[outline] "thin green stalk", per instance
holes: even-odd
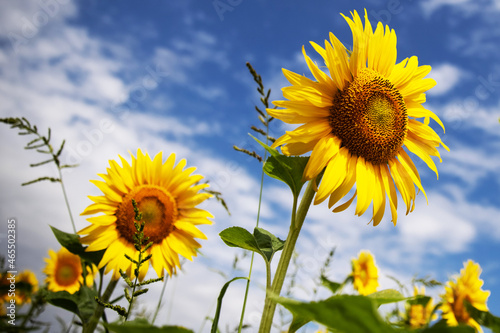
[[[314,180],[311,180],[308,184],[297,211],[295,214],[297,198],[294,198],[294,204],[291,223],[288,235],[280,258],[271,289],[266,291],[266,296],[259,332],[260,333],[269,333],[271,329],[273,319],[276,307],[276,302],[271,299],[269,295],[279,295],[283,286],[289,264],[302,226],[315,193],[313,184]]]
[[[240,321],[238,328],[238,333],[240,333],[243,325],[244,316],[246,308],[246,304],[248,296],[249,288],[251,280],[251,275],[252,271],[255,252],[252,252],[248,278],[246,286],[243,305],[241,314]],[[256,229],[259,225],[262,199],[264,179],[265,171],[264,173],[264,168],[262,168],[260,188],[258,206],[257,216],[256,223]],[[268,282],[266,288],[268,288],[270,283],[269,284],[270,278],[270,267],[266,267],[267,277]],[[268,132],[269,128],[267,125],[266,146],[268,143]],[[266,161],[267,155],[267,149],[264,154],[264,161]]]
[[[69,203],[69,202],[65,188],[62,177],[62,175],[60,167],[58,166],[59,177],[61,186],[62,188],[63,194],[68,212],[69,212],[70,220],[71,221],[74,233],[77,234],[77,232],[73,217]]]
[[[77,234],[77,232],[75,224],[69,202],[66,190],[63,181],[61,169],[59,164],[58,159],[54,158],[54,155],[51,146],[49,146],[56,165],[58,170],[60,182],[63,194],[63,195],[73,229],[74,233]],[[86,284],[87,276],[87,270],[85,264],[82,259],[81,266],[82,264],[82,273],[84,284]],[[74,321],[75,315],[73,315],[72,319],[69,324],[68,331],[68,333],[71,329]]]
[[[75,319],[76,315],[73,315],[69,325],[66,331],[66,333],[70,333],[71,331],[72,326]]]
[[[95,310],[94,314],[91,318],[88,323],[83,325],[83,333],[93,333],[95,330],[100,319],[104,313],[104,306],[98,303]],[[102,301],[106,303],[108,302],[119,280],[114,280],[112,279],[109,283],[104,293],[101,298]]]
[[[156,309],[152,320],[152,323],[153,325],[156,319],[161,305],[162,299],[164,294],[168,279],[168,277],[164,277],[164,282],[161,293],[159,299],[158,304]]]
[[[251,281],[251,277],[253,266],[255,252],[252,252],[248,278],[246,285],[242,310],[238,329],[238,333],[241,333],[242,328],[248,295],[250,283]],[[264,171],[262,168],[261,183],[259,197],[258,206],[257,219],[256,223],[256,227],[258,227],[260,218],[260,214],[262,198],[263,189],[264,175]],[[266,158],[267,152],[267,150],[264,156],[264,158]]]

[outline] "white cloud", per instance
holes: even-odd
[[[500,168],[500,158],[497,156],[486,151],[460,145],[452,146],[451,145],[450,152],[446,152],[444,156],[444,161],[440,166],[440,173],[455,176],[462,180],[463,184],[466,184],[470,187],[467,189],[473,189],[478,182],[488,177],[491,177],[499,179],[498,172]]]
[[[441,8],[446,6],[451,9],[455,9],[459,10],[463,14],[469,16],[477,13],[481,13],[487,15],[493,11],[497,11],[500,7],[497,0],[484,1],[462,0],[427,0],[421,2],[421,6],[426,16],[430,16],[437,10]]]
[[[226,96],[226,90],[218,85],[215,80],[207,83],[195,83],[198,77],[198,72],[205,66],[215,64],[219,69],[224,70],[228,68],[229,62],[225,51],[218,49],[217,39],[214,36],[202,31],[191,33],[191,40],[179,39],[174,39],[171,43],[172,47],[158,47],[155,51],[153,58],[154,62],[161,65],[169,75],[169,81],[174,82],[194,92],[199,96],[208,100],[212,100]]]
[[[209,210],[218,216],[215,226],[202,226],[210,241],[202,241],[207,258],[217,258],[217,266],[225,268],[230,266],[236,251],[222,247],[218,232],[232,224],[242,224],[251,229],[255,222],[258,187],[245,169],[231,161],[222,160],[192,141],[193,137],[218,131],[218,125],[190,118],[183,112],[179,116],[142,113],[111,108],[132,98],[138,83],[123,79],[122,73],[130,66],[139,66],[127,58],[129,54],[118,56],[120,47],[89,36],[86,30],[66,25],[62,19],[56,31],[39,34],[15,53],[0,49],[0,64],[3,75],[0,79],[1,97],[0,116],[27,116],[44,134],[48,126],[52,128],[53,142],[58,145],[64,137],[67,141],[62,163],[80,163],[79,168],[66,170],[63,174],[77,229],[89,224],[79,214],[89,203],[85,195],[99,195],[99,191],[88,180],[98,178],[97,173],[105,172],[109,159],[116,159],[119,153],[129,160],[127,150],[133,151],[139,146],[153,155],[162,150],[167,155],[175,151],[178,159],[187,157],[189,165],[198,165],[200,170],[211,182],[212,188],[222,192],[238,222],[230,220],[216,202],[208,203]],[[0,133],[3,153],[7,156],[0,167],[0,182],[6,190],[0,194],[2,216],[13,216],[19,220],[19,256],[20,268],[32,268],[43,282],[41,274],[48,248],[60,248],[47,224],[68,232],[72,231],[60,188],[57,184],[43,183],[20,188],[22,182],[45,175],[56,177],[57,173],[52,165],[33,169],[28,166],[43,157],[22,149],[26,142],[26,137],[17,136],[15,131],[3,129]],[[187,266],[179,284],[183,291],[178,293],[171,315],[172,322],[190,326],[200,325],[205,315],[214,315],[212,305],[218,294],[218,286],[224,283],[206,264],[207,260],[197,258],[197,265]],[[195,40],[204,47],[201,53],[192,52],[184,58],[180,48],[170,54],[178,79],[195,70],[205,62],[214,62],[224,67],[224,52],[216,52],[214,58],[210,57],[210,47],[216,41],[209,35],[201,32]],[[234,323],[233,319],[239,315],[240,294],[229,292],[225,302],[227,316],[222,321]],[[206,98],[222,96],[221,88],[213,86],[198,92]],[[145,302],[156,305],[158,292],[144,298]],[[198,282],[200,276],[211,283],[214,289]],[[271,216],[270,207],[264,204],[263,216]],[[23,8],[19,12],[29,12],[37,7]],[[261,298],[258,289],[250,298]],[[53,311],[47,311],[45,319],[53,317]],[[253,305],[248,311],[262,311]],[[156,90],[158,83],[147,87]],[[163,68],[156,68],[164,76]],[[236,290],[242,292],[241,285]]]
[[[260,180],[247,170],[252,167],[258,168],[259,164],[250,165],[223,157],[215,150],[193,140],[198,136],[211,133],[217,124],[190,120],[186,113],[163,115],[134,112],[109,112],[109,106],[124,101],[133,91],[135,80],[124,80],[120,74],[127,65],[140,67],[130,59],[104,57],[103,48],[120,48],[92,37],[85,30],[63,25],[58,34],[37,37],[15,56],[7,52],[0,52],[0,64],[3,74],[0,80],[0,116],[24,115],[38,125],[41,131],[51,126],[55,143],[67,138],[66,153],[82,164],[64,175],[78,230],[88,224],[79,214],[89,203],[86,195],[98,195],[99,191],[88,179],[98,179],[97,173],[105,172],[109,159],[116,159],[119,153],[129,159],[127,151],[139,146],[153,155],[158,151],[175,152],[178,158],[187,158],[188,164],[198,166],[198,171],[209,179],[213,190],[222,191],[232,213],[231,217],[214,201],[202,205],[216,216],[214,225],[201,227],[209,239],[202,242],[204,257],[187,264],[181,275],[167,284],[167,295],[174,303],[166,304],[165,310],[171,308],[170,317],[162,310],[158,324],[171,323],[198,329],[205,315],[214,315],[213,304],[224,281],[212,269],[228,270],[237,251],[224,246],[217,233],[230,226],[239,225],[251,230],[255,223]],[[382,272],[393,274],[407,269],[397,277],[405,278],[423,265],[424,259],[439,254],[463,254],[478,237],[500,237],[500,227],[493,222],[500,213],[498,208],[467,201],[464,197],[450,195],[456,192],[454,187],[445,195],[429,190],[429,207],[420,194],[415,212],[406,218],[401,210],[398,226],[394,228],[386,218],[379,227],[366,226],[369,218],[354,216],[352,207],[344,213],[334,214],[323,204],[311,208],[298,244],[300,271],[295,295],[307,297],[312,293],[298,290],[312,290],[313,281],[332,247],[337,246],[332,273],[339,280],[349,274],[350,260],[363,248],[373,249]],[[58,184],[43,183],[20,188],[20,183],[40,175],[56,175],[54,167],[30,169],[28,165],[39,160],[33,152],[22,150],[27,138],[17,136],[14,131],[1,130],[0,140],[5,158],[0,166],[0,181],[4,190],[0,194],[2,216],[15,216],[20,221],[19,244],[23,252],[22,263],[40,273],[47,249],[59,247],[48,227],[48,223],[69,232],[71,228]],[[222,69],[226,60],[222,51],[212,61],[209,56],[216,38],[201,32],[194,40],[202,47],[201,53],[193,52],[187,44],[173,43],[172,48],[158,49],[153,57],[156,63],[169,64],[169,80],[181,86],[187,86],[191,74],[210,61]],[[454,172],[465,180],[476,180],[500,168],[498,160],[466,147],[456,147],[446,158],[451,162],[440,165],[440,172]],[[266,179],[261,226],[280,235],[286,235],[290,217],[291,196],[286,188],[277,186],[274,180]],[[257,326],[262,308],[264,271],[261,259],[257,257],[246,320]],[[233,326],[239,317],[244,286],[243,280],[230,287],[224,301],[222,324]],[[297,52],[297,57],[284,67],[309,75],[301,55]],[[148,307],[154,308],[162,285],[154,285],[143,301]],[[278,92],[284,78],[280,71],[271,80],[272,89]],[[216,85],[205,98],[220,97]],[[231,272],[246,275],[247,257],[240,265],[245,271]],[[394,288],[386,278],[382,285]],[[205,324],[205,332],[210,324]]]
[[[428,77],[433,79],[437,82],[436,86],[429,90],[426,94],[435,96],[439,95],[443,95],[449,92],[459,84],[462,79],[466,76],[466,73],[458,67],[448,63],[444,63],[437,66],[434,66]]]
[[[472,242],[476,237],[476,230],[470,220],[466,221],[465,216],[461,216],[453,212],[455,204],[438,195],[432,195],[429,199],[432,206],[428,206],[422,205],[406,218],[405,221],[398,226],[401,237],[406,249],[412,248],[432,254],[437,255],[444,253],[460,253],[466,251]]]
[[[0,13],[0,39],[8,40],[9,50],[17,53],[49,30],[56,29],[60,24],[76,14],[77,10],[75,2],[71,0],[49,0],[41,1],[30,0],[26,1],[13,1],[2,5],[2,10]]]
[[[471,2],[471,0],[429,0],[422,2],[421,6],[423,7],[424,11],[428,15],[432,13],[436,10],[443,6],[465,5]]]

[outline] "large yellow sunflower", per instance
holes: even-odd
[[[460,275],[456,280],[450,280],[445,287],[445,293],[443,296],[443,304],[441,307],[442,312],[442,317],[447,320],[448,325],[455,326],[459,324],[466,324],[475,328],[477,332],[482,332],[480,325],[474,319],[470,317],[465,306],[464,301],[468,301],[475,308],[482,311],[488,311],[486,303],[491,292],[482,290],[483,281],[479,277],[481,273],[480,265],[470,260],[464,264],[464,268],[461,270]]]
[[[375,263],[375,260],[372,254],[368,251],[361,251],[357,259],[352,259],[351,263],[352,265],[352,269],[353,285],[356,290],[362,295],[367,295],[376,292],[378,285],[379,287],[378,278],[378,269]]]
[[[322,71],[309,57],[303,47],[303,54],[315,80],[283,69],[284,75],[293,86],[283,88],[283,95],[287,100],[274,102],[280,109],[267,109],[270,115],[290,124],[304,124],[292,131],[288,131],[274,143],[273,147],[282,146],[282,152],[287,155],[300,155],[313,151],[303,174],[304,181],[313,179],[325,169],[314,203],[319,204],[329,197],[329,208],[334,205],[356,185],[356,191],[351,199],[332,210],[336,212],[347,209],[357,195],[356,215],[363,215],[373,200],[373,224],[377,225],[383,217],[386,203],[386,194],[389,199],[393,224],[397,222],[397,187],[407,207],[407,214],[413,210],[416,193],[415,185],[425,194],[417,169],[403,146],[419,157],[437,174],[436,166],[430,156],[440,156],[436,148],[441,145],[448,149],[428,123],[430,117],[444,128],[443,124],[436,115],[422,106],[426,99],[424,92],[435,86],[435,80],[425,77],[431,70],[431,66],[418,66],[417,57],[406,58],[396,65],[396,33],[379,22],[374,32],[365,11],[365,26],[355,10],[351,18],[344,17],[352,30],[353,40],[353,49],[349,52],[331,32],[329,41],[325,41],[325,48],[311,41],[314,48],[324,60],[329,75]],[[416,118],[424,118],[423,123]]]
[[[84,281],[83,274],[82,263],[80,257],[68,251],[66,248],[62,247],[58,252],[49,249],[49,258],[45,258],[46,265],[43,271],[47,276],[45,281],[49,290],[54,292],[63,291],[73,294],[79,290]],[[85,285],[90,287],[93,285],[94,275],[98,272],[94,265],[92,269],[87,266],[87,271]]]
[[[88,235],[81,238],[82,243],[89,244],[87,251],[106,250],[98,268],[106,266],[105,274],[114,269],[113,278],[118,280],[120,268],[130,276],[134,276],[132,263],[124,257],[124,253],[137,260],[139,254],[134,245],[134,235],[136,231],[134,224],[135,216],[132,203],[134,198],[145,222],[144,234],[154,244],[147,250],[147,254],[152,254],[151,263],[158,276],[164,276],[164,268],[171,275],[176,273],[176,267],[180,268],[179,255],[191,260],[201,246],[194,238],[206,239],[205,235],[198,229],[196,225],[213,223],[208,219],[213,217],[209,212],[195,207],[212,195],[198,192],[210,185],[197,183],[204,177],[197,175],[191,175],[197,168],[191,167],[183,170],[186,165],[184,158],[175,166],[175,154],[171,154],[163,164],[161,152],[152,159],[138,150],[136,159],[133,155],[131,165],[120,155],[122,166],[112,160],[106,174],[99,175],[105,181],[91,181],[103,192],[104,196],[88,196],[94,203],[87,207],[81,215],[105,214],[89,218],[91,225],[81,230],[79,234]],[[142,265],[138,276],[142,280],[147,273],[149,265]]]

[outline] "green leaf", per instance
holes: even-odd
[[[262,255],[266,258],[268,262],[270,262],[274,254],[278,251],[283,249],[285,242],[274,235],[268,231],[261,228],[254,228],[254,237],[258,247]]]
[[[338,290],[343,284],[336,282],[331,281],[326,278],[326,277],[322,275],[320,278],[321,280],[321,284],[327,288],[333,293],[335,294]]]
[[[396,330],[386,323],[381,317],[376,309],[377,305],[374,299],[366,296],[350,295],[336,295],[322,301],[305,303],[281,297],[275,297],[275,301],[291,311],[294,317],[317,322],[333,330],[352,333],[363,332],[379,333],[396,332]]]
[[[374,299],[375,303],[377,307],[383,304],[385,304],[397,302],[402,301],[408,299],[402,295],[399,291],[392,289],[387,289],[381,291],[375,292],[369,295],[366,296]]]
[[[421,305],[425,307],[432,298],[433,297],[422,295],[416,295],[416,296],[408,298],[407,302],[408,302],[409,305]]]
[[[298,316],[294,316],[290,325],[289,330],[288,328],[288,333],[294,333],[303,326],[310,322],[310,320],[302,318],[303,317]]]
[[[262,255],[260,251],[257,243],[254,237],[250,232],[243,228],[239,227],[230,227],[220,232],[220,236],[223,241],[227,245],[231,247],[236,247],[256,252]]]
[[[236,277],[225,283],[220,292],[219,296],[217,300],[217,306],[211,329],[211,333],[217,333],[217,329],[222,305],[222,301],[226,291],[229,286],[231,282],[241,279],[249,280],[248,279],[247,277]]]
[[[222,240],[230,247],[236,247],[255,252],[261,255],[268,264],[275,253],[283,248],[285,242],[281,240],[268,231],[261,228],[254,228],[254,235],[245,229],[240,227],[231,227],[224,230],[219,234]]]
[[[21,186],[25,186],[33,184],[38,182],[45,181],[56,182],[60,182],[62,181],[58,178],[48,177],[39,177],[37,179],[22,183]]]
[[[423,333],[474,333],[476,332],[474,328],[469,326],[447,326],[446,321],[442,320],[437,323],[431,327],[425,329],[421,331],[418,332]]]
[[[70,252],[79,256],[86,261],[94,263],[97,266],[103,257],[105,250],[90,252],[85,251],[86,247],[83,246],[80,242],[80,238],[78,235],[64,232],[54,227],[50,226],[58,242]]]
[[[295,198],[298,196],[304,183],[302,177],[304,170],[309,158],[308,157],[286,156],[280,153],[275,149],[268,146],[256,138],[251,135],[249,135],[270,153],[271,156],[265,161],[264,168],[264,172],[269,176],[284,182],[289,186]]]
[[[103,325],[113,332],[120,333],[135,333],[139,332],[158,333],[193,333],[193,331],[189,329],[183,327],[177,326],[165,326],[159,327],[149,324],[147,320],[143,318],[138,318],[133,320],[122,323],[103,323]]]
[[[95,311],[97,304],[93,298],[98,295],[95,290],[85,286],[81,286],[77,293],[71,294],[65,291],[53,292],[49,291],[45,291],[44,297],[47,302],[55,306],[60,307],[75,314],[85,323],[91,318]]]
[[[471,317],[475,320],[481,325],[489,328],[496,333],[500,332],[500,318],[493,315],[487,311],[482,311],[477,309],[468,302],[464,301],[467,311]]]

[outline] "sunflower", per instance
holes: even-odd
[[[375,292],[379,284],[378,281],[378,269],[375,263],[373,255],[368,251],[361,251],[357,259],[352,259],[351,263],[352,265],[352,269],[353,285],[356,290],[362,295],[367,295]]]
[[[331,32],[324,48],[314,42],[310,43],[324,60],[329,75],[319,69],[302,48],[303,54],[315,80],[283,69],[284,75],[293,86],[282,88],[285,100],[272,102],[282,109],[266,109],[270,115],[290,124],[304,124],[292,131],[288,131],[274,143],[273,147],[281,146],[284,155],[300,155],[313,151],[303,173],[303,180],[315,179],[317,175],[325,169],[314,203],[318,204],[329,198],[328,207],[332,207],[356,185],[356,190],[351,199],[335,208],[334,212],[344,211],[357,198],[355,215],[362,216],[373,200],[373,225],[378,225],[384,214],[387,194],[389,200],[393,224],[397,222],[397,187],[407,207],[406,214],[413,210],[416,194],[415,186],[425,194],[417,169],[403,146],[419,157],[438,175],[436,167],[430,156],[440,156],[436,148],[441,145],[448,149],[433,129],[428,126],[431,117],[444,129],[442,122],[435,114],[422,106],[426,99],[424,92],[435,86],[435,80],[425,77],[431,70],[431,66],[418,66],[417,57],[407,58],[396,64],[396,33],[379,22],[374,32],[365,11],[365,27],[357,12],[351,13],[353,18],[344,17],[352,30],[353,38],[353,49],[349,52]],[[424,118],[422,122],[416,118]]]
[[[483,332],[480,326],[474,319],[470,317],[463,301],[467,301],[475,308],[482,311],[488,311],[486,303],[491,292],[482,290],[483,281],[479,277],[481,273],[480,265],[470,260],[464,264],[464,268],[460,271],[460,275],[457,279],[448,281],[445,287],[445,293],[443,296],[443,305],[441,306],[442,316],[447,321],[448,325],[455,326],[461,323],[474,327],[479,332]]]
[[[411,328],[420,328],[428,324],[432,320],[436,319],[436,315],[431,315],[434,308],[433,298],[430,298],[425,305],[423,304],[410,304],[408,310],[408,322]],[[414,285],[414,296],[418,296],[420,295],[425,296],[425,286],[420,290]]]
[[[198,192],[210,185],[205,183],[197,184],[204,178],[199,175],[191,175],[197,168],[191,167],[183,170],[186,165],[184,158],[175,166],[175,154],[171,154],[163,164],[161,152],[152,159],[138,150],[136,159],[133,155],[131,165],[120,155],[122,166],[111,159],[107,174],[99,174],[104,181],[91,181],[105,194],[101,196],[88,196],[94,203],[85,209],[82,215],[91,215],[104,212],[104,215],[88,218],[91,225],[81,230],[78,234],[87,235],[81,238],[82,243],[89,244],[87,251],[106,250],[98,268],[106,266],[105,273],[114,270],[112,279],[118,279],[120,275],[119,270],[125,271],[129,277],[134,276],[133,264],[123,255],[126,254],[137,261],[139,253],[134,246],[134,235],[136,231],[134,224],[135,216],[132,199],[136,201],[145,222],[144,234],[154,244],[147,250],[146,255],[152,254],[151,263],[158,276],[163,276],[165,268],[169,275],[175,274],[178,266],[180,268],[179,254],[191,261],[201,246],[194,238],[206,239],[205,235],[198,229],[196,225],[213,223],[208,219],[213,217],[208,211],[194,207],[212,196],[208,193]],[[142,265],[138,276],[142,280],[147,273],[149,265]]]
[[[27,303],[31,303],[31,296],[38,291],[38,281],[35,274],[30,270],[25,270],[20,273],[16,275],[6,272],[2,274],[0,272],[0,301],[4,303],[9,303],[13,298],[17,306],[20,306]],[[14,288],[11,285],[14,280],[15,286]],[[10,291],[14,290],[14,292]]]
[[[82,273],[82,263],[80,257],[68,251],[66,248],[62,247],[57,253],[53,250],[49,250],[49,258],[45,258],[46,265],[43,271],[47,276],[45,281],[47,284],[49,290],[54,292],[63,291],[73,294],[79,290],[84,281]],[[93,265],[93,268],[87,267],[85,285],[89,287],[93,285],[94,276],[98,269]]]

